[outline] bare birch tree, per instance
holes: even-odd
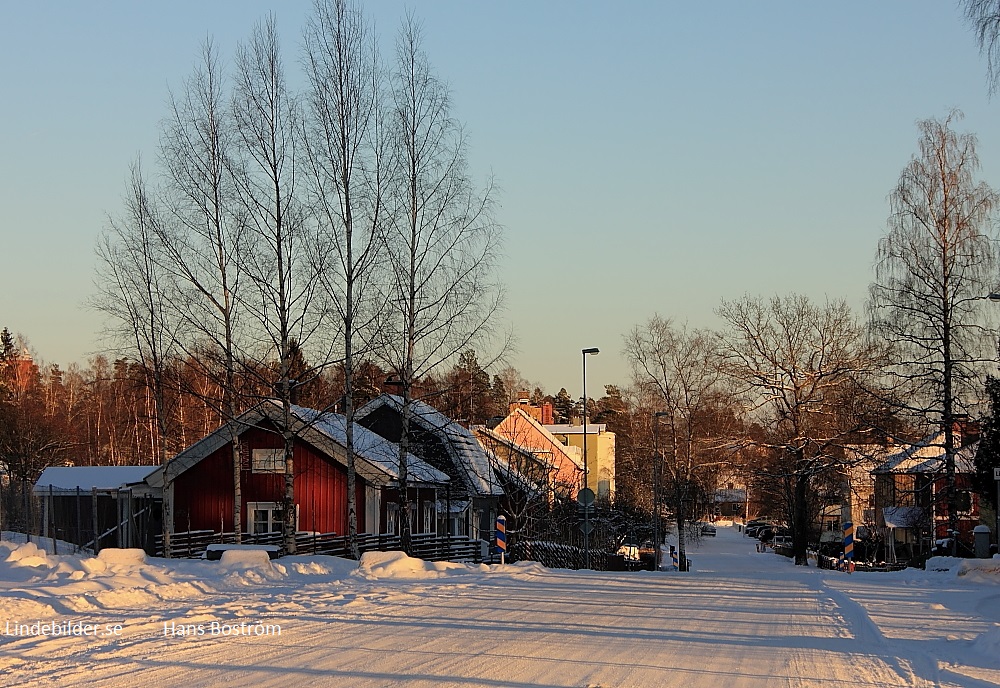
[[[317,0],[305,33],[305,60],[310,86],[304,151],[310,197],[323,244],[331,247],[331,263],[319,274],[339,317],[343,340],[343,410],[346,420],[348,538],[353,557],[360,557],[357,541],[356,459],[354,450],[355,386],[355,365],[366,353],[365,334],[379,311],[371,284],[383,243],[380,231],[385,209],[385,150],[379,125],[380,72],[375,42],[360,8],[344,0]]]
[[[957,526],[954,422],[957,414],[969,412],[969,404],[980,396],[983,362],[993,359],[993,335],[984,325],[983,299],[997,286],[997,247],[988,222],[998,199],[995,190],[975,179],[979,166],[974,135],[956,133],[951,125],[963,115],[955,110],[942,120],[931,119],[919,121],[919,151],[904,169],[890,197],[891,211],[887,232],[879,242],[874,281],[870,288],[870,311],[872,332],[891,344],[892,365],[885,370],[889,384],[905,410],[926,422],[942,427],[944,439],[947,508],[950,531]]]
[[[244,243],[243,217],[236,204],[235,190],[230,170],[233,127],[228,107],[223,72],[211,39],[202,46],[201,61],[178,95],[171,94],[169,114],[162,127],[160,157],[166,176],[165,198],[169,221],[157,226],[167,268],[179,283],[179,302],[172,304],[184,328],[183,346],[188,354],[188,362],[217,384],[222,399],[200,395],[226,421],[232,443],[233,523],[237,543],[242,539],[241,447],[236,419],[243,409],[238,397],[237,343],[238,325],[236,298],[239,286],[238,262]]]
[[[297,189],[299,160],[296,136],[301,123],[298,105],[286,84],[274,16],[256,26],[248,43],[238,48],[233,112],[240,155],[234,162],[234,181],[247,223],[247,251],[242,255],[239,267],[246,288],[240,290],[238,306],[261,338],[253,357],[262,362],[271,361],[273,365],[254,366],[252,372],[273,374],[273,379],[259,381],[272,389],[283,409],[281,433],[284,443],[283,543],[286,551],[294,554],[296,523],[293,453],[294,439],[292,408],[295,387],[306,381],[293,376],[293,366],[302,348],[316,344],[323,331],[323,308],[320,299],[316,252],[321,249],[313,236]]]
[[[154,416],[158,437],[154,452],[159,463],[165,462],[167,456],[169,431],[166,388],[171,364],[177,353],[177,322],[169,305],[175,298],[173,282],[162,266],[162,255],[157,237],[162,220],[143,176],[140,163],[136,161],[131,170],[125,211],[120,218],[111,218],[97,245],[98,268],[96,281],[97,294],[91,302],[92,306],[109,318],[105,332],[112,346],[140,365],[154,401]]]
[[[989,90],[991,94],[995,93],[1000,82],[1000,0],[962,0],[961,5],[964,10],[965,15],[974,32],[982,54],[986,56],[987,64]]]
[[[466,143],[461,127],[452,115],[449,89],[435,74],[422,47],[421,31],[411,16],[404,23],[397,40],[395,65],[391,77],[391,111],[388,126],[394,141],[393,176],[391,210],[385,236],[387,253],[391,269],[387,317],[379,331],[381,356],[399,379],[403,401],[399,475],[402,543],[407,551],[410,543],[409,500],[407,493],[407,470],[404,459],[408,450],[413,382],[442,364],[494,334],[493,321],[501,306],[502,293],[493,273],[499,247],[500,229],[492,217],[493,184],[478,192],[469,178],[466,161]]]
[[[97,245],[98,264],[96,282],[97,292],[90,304],[109,319],[105,332],[113,346],[140,365],[152,398],[156,432],[154,451],[158,463],[164,463],[168,457],[167,390],[170,366],[177,353],[177,322],[170,307],[177,300],[173,282],[162,266],[162,255],[157,237],[161,220],[142,173],[140,163],[136,161],[131,171],[125,211],[119,219],[111,218]],[[170,517],[168,500],[163,500],[164,550],[169,557],[170,548],[169,527]]]

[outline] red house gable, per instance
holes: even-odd
[[[228,442],[174,479],[174,525],[177,530],[209,530],[233,531],[233,498],[232,444]],[[298,509],[296,529],[302,531],[347,533],[347,470],[333,458],[296,437],[293,447],[293,461],[295,480],[295,499]],[[267,449],[282,450],[283,440],[276,430],[258,426],[246,430],[240,435],[242,460],[241,481],[243,505],[242,520],[246,532],[253,532],[255,526],[268,526],[259,520],[256,524],[250,509],[254,505],[281,504],[284,492],[284,469],[277,472],[256,470],[252,458],[255,450]],[[365,532],[365,481],[359,478],[356,491],[359,531]]]

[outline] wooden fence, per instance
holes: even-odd
[[[411,556],[432,561],[458,561],[478,563],[483,561],[483,542],[463,536],[441,536],[434,533],[423,533],[411,535]],[[232,544],[236,542],[235,533],[202,530],[175,533],[171,533],[171,557],[200,558],[209,546],[215,544]],[[296,554],[316,554],[351,557],[347,536],[330,533],[296,533]],[[401,549],[400,538],[397,534],[387,533],[383,534],[358,534],[357,538],[360,552],[375,551],[392,551]],[[242,544],[283,546],[282,533],[243,534]],[[156,537],[155,556],[164,556],[162,534]]]

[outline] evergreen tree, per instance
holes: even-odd
[[[564,387],[559,390],[554,400],[553,406],[557,422],[562,423],[569,423],[575,412],[576,407],[576,403]]]
[[[996,488],[993,473],[994,468],[1000,467],[1000,378],[987,375],[985,389],[990,405],[989,415],[983,420],[983,431],[976,455],[975,462],[976,473],[974,479],[976,489],[981,495],[986,500],[996,508]]]

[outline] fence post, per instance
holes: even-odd
[[[58,553],[57,549],[54,513],[54,487],[50,482],[49,489],[48,520],[48,528],[52,543],[53,551],[52,550],[53,555],[57,555]]]
[[[98,503],[97,499],[98,495],[97,487],[92,487],[92,522],[94,537],[94,553],[95,555],[99,554],[100,548],[100,538],[98,508]]]
[[[78,484],[76,487],[76,534],[74,552],[78,552],[83,542],[82,530],[81,499],[80,488]]]

